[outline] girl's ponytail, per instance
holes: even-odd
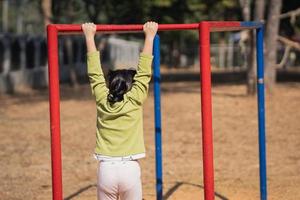
[[[108,77],[109,93],[107,97],[107,99],[110,103],[114,104],[114,103],[122,101],[124,98],[124,94],[131,89],[134,75],[135,75],[135,71],[133,70],[117,70],[115,71],[109,71]]]
[[[119,102],[123,100],[125,98],[123,97],[126,92],[126,90],[120,89],[121,88],[117,89],[114,93],[109,93],[107,97],[108,101],[111,103]]]

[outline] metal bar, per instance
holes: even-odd
[[[104,25],[97,25],[97,31],[108,32],[136,32],[140,32],[144,29],[142,24],[130,25],[108,25],[102,24]],[[159,31],[176,30],[189,30],[198,29],[199,24],[195,23],[196,24],[160,24],[158,25],[158,29]],[[73,25],[65,24],[52,24],[57,28],[59,32],[80,32],[82,31],[81,26],[80,24],[71,24]]]
[[[212,113],[211,90],[211,86],[210,51],[210,37],[209,22],[201,22],[199,25],[199,57],[200,61],[201,81],[201,98],[202,120],[202,132],[203,164],[204,191],[205,200],[214,200],[214,178],[213,155],[213,147],[212,124]]]
[[[210,32],[219,31],[227,31],[257,28],[257,45],[262,48],[257,48],[258,76],[258,89],[259,133],[260,163],[261,198],[266,200],[266,175],[265,142],[264,96],[263,71],[263,32],[262,23],[257,22],[249,22],[242,24],[239,22],[214,22],[205,21],[198,24],[159,24],[159,31],[176,30],[191,30],[198,29],[199,33],[199,55],[201,71],[201,97],[202,119],[203,158],[204,194],[206,200],[214,200],[213,150],[212,121],[211,86],[210,55]],[[50,122],[51,130],[51,147],[52,169],[53,200],[62,200],[62,183],[60,127],[60,114],[59,101],[60,103],[59,88],[58,57],[58,44],[57,37],[58,33],[66,33],[81,32],[81,25],[53,24],[47,26],[48,42],[49,78]],[[163,190],[162,167],[161,130],[160,95],[159,38],[157,35],[154,44],[154,79],[155,111],[155,135],[156,149],[157,199],[162,199]],[[97,25],[97,31],[102,31],[106,33],[113,32],[135,32],[142,31],[144,25]]]
[[[210,29],[211,32],[224,31],[233,31],[249,29],[255,29],[261,26],[263,24],[260,22],[256,22],[248,21],[250,22],[228,21],[204,21],[205,23],[209,23]],[[142,24],[125,25],[113,25],[103,24],[101,25],[97,25],[97,31],[105,32],[106,33],[119,32],[123,33],[132,32],[140,32],[144,29]],[[183,30],[195,30],[199,28],[199,24],[195,23],[191,23],[193,24],[159,24],[158,30],[160,31]],[[79,24],[54,24],[59,32],[62,33],[72,33],[81,32],[81,25]]]
[[[209,23],[210,27],[210,32],[228,31],[233,31],[244,30],[255,29],[261,26],[262,24],[261,22],[247,21],[243,22],[237,21],[206,21]]]
[[[265,24],[263,22],[253,21],[244,21],[239,23],[241,23],[241,26],[249,28],[259,28],[263,26]]]
[[[156,199],[158,200],[162,200],[163,196],[163,185],[162,164],[162,151],[161,120],[161,108],[160,97],[161,99],[160,90],[160,39],[158,35],[156,35],[154,40],[153,53],[154,57],[153,64],[153,68],[154,90],[154,97],[155,119],[155,141],[156,163]]]
[[[264,87],[264,52],[263,41],[264,29],[262,25],[261,27],[257,29],[256,38],[257,60],[257,82],[258,94],[257,98],[258,104],[258,120],[259,142],[259,151],[260,173],[260,188],[261,200],[266,200],[267,198],[267,182],[266,161],[266,157],[265,124],[265,108]]]
[[[58,33],[56,27],[50,24],[47,28],[48,57],[48,62],[49,88],[50,118],[51,140],[51,149],[52,171],[52,186],[53,200],[62,200],[62,172],[61,151],[60,128],[60,104],[59,83],[58,60],[58,39],[57,35]]]

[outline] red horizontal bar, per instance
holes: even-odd
[[[142,31],[143,29],[143,25],[139,24],[135,25],[97,25],[97,31],[110,32],[133,32]],[[198,29],[199,25],[198,23],[193,23],[195,24],[159,24],[158,26],[158,30],[160,31],[173,30],[191,30]],[[81,25],[79,24],[71,24],[73,25],[65,24],[51,24],[48,26],[55,26],[59,32],[81,32]]]
[[[257,25],[251,26],[241,26],[241,22],[237,21],[201,21],[203,22],[199,22],[208,24],[209,30],[210,32],[221,31],[232,31],[258,28],[260,24],[258,21]],[[143,30],[143,25],[141,24],[129,25],[118,25],[98,24],[97,26],[96,24],[97,30],[97,31],[108,32],[139,32]],[[199,28],[199,23],[197,23],[194,23],[190,24],[159,24],[158,26],[158,30],[160,31],[183,30],[195,30]],[[72,32],[81,32],[81,25],[79,24],[51,24],[48,26],[54,26],[57,30],[59,32],[71,33]]]
[[[233,31],[251,29],[255,29],[261,26],[262,24],[263,23],[257,22],[258,23],[253,23],[252,22],[253,26],[242,26],[242,23],[244,22],[236,21],[207,21],[203,23],[208,23],[210,28],[210,32],[227,31]]]
[[[207,21],[207,23],[209,23],[210,28],[226,27],[240,27],[241,25],[240,21]]]
[[[244,28],[242,26],[241,28],[240,22],[230,21],[232,22],[219,22],[211,21],[213,22],[209,22],[210,30],[211,32],[226,31],[231,31],[240,30]]]

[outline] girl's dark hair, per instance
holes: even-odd
[[[133,81],[133,78],[136,73],[136,71],[135,70],[127,69],[124,69],[120,70],[113,70],[115,71],[110,70],[108,73],[108,83],[109,93],[107,97],[108,101],[111,103],[119,102],[123,100],[123,95],[131,89]]]

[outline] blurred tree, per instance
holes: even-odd
[[[48,24],[52,23],[52,0],[41,0],[41,9],[44,21],[44,24],[45,28]]]
[[[276,80],[276,73],[277,51],[277,37],[279,30],[279,24],[280,20],[279,16],[281,12],[282,2],[282,0],[270,0],[269,4],[269,8],[268,19],[266,29],[266,37],[265,42],[266,46],[265,61],[265,79],[267,91],[268,90],[271,94]]]
[[[246,61],[247,67],[247,94],[250,95],[255,95],[256,93],[256,56],[255,35],[254,31],[248,31],[248,50],[246,51],[247,55],[247,63]],[[254,9],[254,13],[252,19],[254,21],[262,21],[264,18],[265,3],[264,0],[255,0],[253,3]],[[249,0],[240,0],[240,3],[242,7],[243,13],[243,17],[245,21],[250,21],[251,19],[251,1]]]
[[[276,64],[277,60],[278,60],[277,53],[278,48],[277,43],[278,38],[281,42],[285,41],[289,49],[292,41],[288,41],[288,39],[279,36],[279,23],[280,25],[280,33],[289,36],[287,37],[292,37],[297,29],[297,20],[296,18],[297,10],[300,6],[299,0],[291,0],[287,3],[282,5],[282,0],[255,0],[253,5],[249,7],[254,11],[253,18],[254,21],[260,21],[267,17],[266,20],[267,24],[266,28],[265,41],[265,47],[266,51],[265,56],[265,79],[267,91],[271,93],[273,88],[276,81],[276,67],[281,65]],[[248,57],[248,79],[247,90],[248,94],[255,94],[256,90],[256,63],[252,61],[256,61],[255,54],[255,38],[252,34],[252,42],[250,43],[251,47],[251,52]],[[280,15],[281,11],[282,6],[285,13]],[[250,1],[248,0],[239,0],[246,5],[245,1]],[[283,19],[280,24],[280,19],[286,17],[290,19]],[[300,27],[300,21],[298,18],[298,27]],[[285,57],[284,55],[283,59],[280,63],[282,64]],[[268,16],[265,16],[265,10],[267,14],[268,12]]]
[[[124,23],[124,24],[128,23],[132,24],[137,23],[142,23],[148,15],[148,12],[151,5],[151,1],[147,0],[143,1],[135,0],[130,1],[116,0],[112,1],[102,0],[83,0],[87,14],[88,14],[89,19],[95,23],[106,23],[113,24]]]
[[[256,44],[255,46],[256,41],[254,31],[251,31],[249,36],[250,40],[250,53],[248,61],[247,74],[247,94],[250,95],[255,95],[256,93],[256,80],[257,82],[256,75],[257,74],[256,69]],[[265,0],[255,0],[254,7],[254,15],[253,20],[256,21],[260,21],[264,20],[265,2]]]
[[[299,36],[300,34],[300,16],[299,18],[300,12],[300,1],[292,0],[287,4],[283,4],[282,7],[282,13],[280,17],[281,21],[280,26],[280,33],[284,35],[282,36],[292,37],[298,34]]]
[[[9,1],[7,0],[3,0],[2,3],[2,31],[4,32],[8,32],[8,17],[9,5]]]
[[[100,12],[102,13],[104,11],[105,5],[107,1],[103,0],[83,0],[85,5],[85,9],[87,13],[90,20],[91,21],[95,23],[99,23],[98,19]]]
[[[52,15],[53,15],[52,19],[53,23],[82,23],[82,22],[87,20],[88,19],[86,11],[84,8],[85,7],[84,2],[83,0],[52,0]]]
[[[251,13],[250,8],[251,4],[251,0],[239,0],[242,10],[243,18],[244,21],[250,21],[251,17]]]
[[[205,6],[205,8],[204,12],[205,18],[203,19],[210,20],[233,20],[231,21],[237,20],[241,20],[241,12],[239,4],[239,0],[207,0],[202,2]]]
[[[16,0],[17,4],[16,8],[17,12],[16,18],[17,18],[16,22],[16,26],[17,34],[23,34],[24,30],[24,13],[25,13],[24,9],[24,5],[29,2],[26,1],[28,0]]]
[[[205,5],[203,2],[195,0],[168,0],[160,1],[156,0],[153,3],[149,14],[159,23],[197,23],[204,18],[203,11],[204,13]],[[159,33],[164,40],[164,44],[167,44],[168,48],[167,54],[168,54],[167,58],[168,64],[171,64],[171,66],[180,66],[180,57],[183,52],[187,53],[189,51],[197,49],[197,45],[198,35],[197,31],[191,31],[177,32],[179,31],[174,32],[165,32]],[[196,52],[193,53],[196,54]]]
[[[247,39],[248,40],[244,41],[245,45],[245,53],[244,51],[245,57],[245,63],[247,71],[247,94],[252,95],[256,94],[255,93],[255,72],[253,71],[254,63],[253,57],[254,53],[253,36],[253,31],[245,30],[246,31],[242,31],[247,33]],[[239,1],[242,11],[243,20],[246,21],[251,21],[251,0],[239,0]]]
[[[138,23],[143,23],[147,20],[151,20],[151,13],[149,13],[149,12],[151,5],[151,1],[147,0],[142,1],[138,0],[125,1],[121,0],[116,0],[115,2],[114,0],[114,5],[109,5],[111,6],[108,13],[107,14],[107,22],[110,23],[121,23],[119,22],[125,23],[129,23],[133,24]]]
[[[1,4],[2,14],[2,28],[11,30],[11,32],[17,32],[19,24],[25,24],[26,33],[37,33],[43,30],[41,25],[51,23],[81,23],[87,21],[92,21],[96,23],[125,24],[143,23],[148,20],[154,20],[160,23],[196,23],[203,20],[259,20],[263,19],[265,7],[269,12],[266,35],[266,49],[270,50],[266,54],[266,74],[272,74],[269,61],[276,61],[276,56],[271,59],[270,57],[275,56],[270,52],[275,48],[269,37],[273,36],[277,28],[273,26],[274,20],[272,16],[278,8],[278,4],[272,2],[275,1],[281,3],[283,0],[198,0],[134,0],[130,1],[116,0],[112,1],[106,0],[9,0],[3,0]],[[198,35],[197,31],[185,31],[179,32],[176,31],[172,32],[163,32],[159,34],[164,38],[164,44],[168,45],[166,52],[172,52],[175,48],[180,50],[191,49],[193,52],[197,47],[197,43]],[[292,20],[286,19],[282,20],[281,27],[281,31],[285,35],[291,36],[296,32],[300,32],[299,23],[299,17],[291,23]],[[255,75],[255,68],[253,63],[248,69],[248,92],[253,93],[256,84]],[[290,0],[282,6],[285,13],[294,9],[299,5],[299,0]],[[218,42],[228,35],[224,34],[212,34],[211,38],[212,42]],[[23,3],[21,7],[26,10],[26,15],[20,15],[20,6],[19,2]],[[36,13],[37,8],[40,8],[40,13]],[[266,78],[267,83],[270,78]],[[270,31],[271,28],[275,29]]]

